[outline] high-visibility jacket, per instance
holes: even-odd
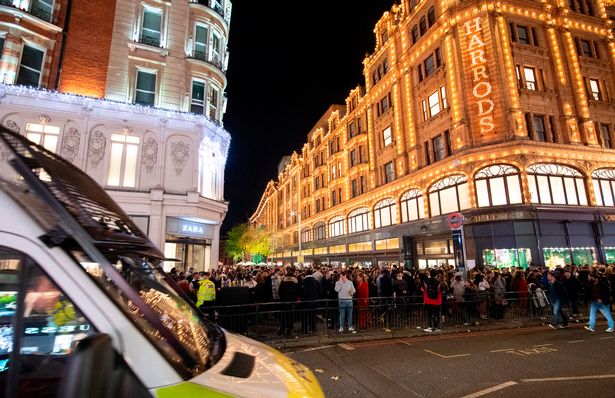
[[[211,302],[215,301],[216,295],[216,289],[214,284],[211,280],[207,279],[202,279],[204,280],[199,281],[199,289],[197,293],[197,299],[196,306],[199,307],[205,302]]]

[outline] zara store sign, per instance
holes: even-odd
[[[194,238],[213,238],[213,229],[209,225],[181,219],[171,218],[167,218],[167,226],[166,230],[169,235],[193,237]]]

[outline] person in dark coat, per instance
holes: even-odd
[[[549,294],[548,292],[549,300],[553,308],[552,322],[548,325],[553,329],[560,328],[568,328],[568,318],[562,307],[566,303],[567,297],[565,287],[561,281],[557,280],[556,275],[553,271],[548,271],[547,276],[549,287]]]
[[[301,299],[303,306],[301,321],[301,325],[302,333],[314,333],[316,330],[315,323],[316,325],[316,316],[317,300],[322,296],[322,288],[320,283],[314,276],[312,270],[308,269],[301,285]]]
[[[281,315],[280,334],[287,336],[292,335],[294,318],[294,314],[293,311],[297,302],[298,302],[301,296],[301,289],[295,276],[295,271],[292,267],[287,270],[286,276],[283,277],[279,287],[280,304]]]

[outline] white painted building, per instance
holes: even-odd
[[[228,60],[227,42],[231,3],[223,0],[155,1],[118,0],[110,20],[113,24],[104,85],[104,99],[79,95],[87,90],[77,90],[59,74],[60,87],[72,87],[61,92],[45,89],[45,68],[53,68],[54,60],[48,58],[59,52],[50,48],[41,58],[23,57],[12,69],[14,78],[0,85],[0,123],[57,153],[86,172],[106,190],[168,256],[182,261],[165,263],[165,267],[205,269],[216,267],[219,256],[220,227],[229,208],[224,199],[224,170],[231,137],[221,123],[226,106],[226,68]],[[16,78],[32,68],[39,71],[40,79],[37,88],[16,85]],[[24,52],[31,41],[18,37],[28,32],[11,29],[11,51]],[[71,38],[69,30],[68,43],[74,46],[80,38]],[[0,160],[5,160],[6,154],[0,147]],[[3,174],[11,171],[3,164]]]

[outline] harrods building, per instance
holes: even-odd
[[[364,81],[348,94],[345,105],[332,105],[308,133],[305,145],[282,163],[277,181],[269,181],[250,223],[273,231],[277,248],[272,259],[284,262],[379,265],[389,262],[422,268],[457,263],[447,216],[454,212],[463,214],[463,256],[466,266],[513,266],[615,263],[615,50],[613,8],[604,0],[480,1],[444,0],[403,1],[382,16],[375,27],[376,49],[364,61]]]

